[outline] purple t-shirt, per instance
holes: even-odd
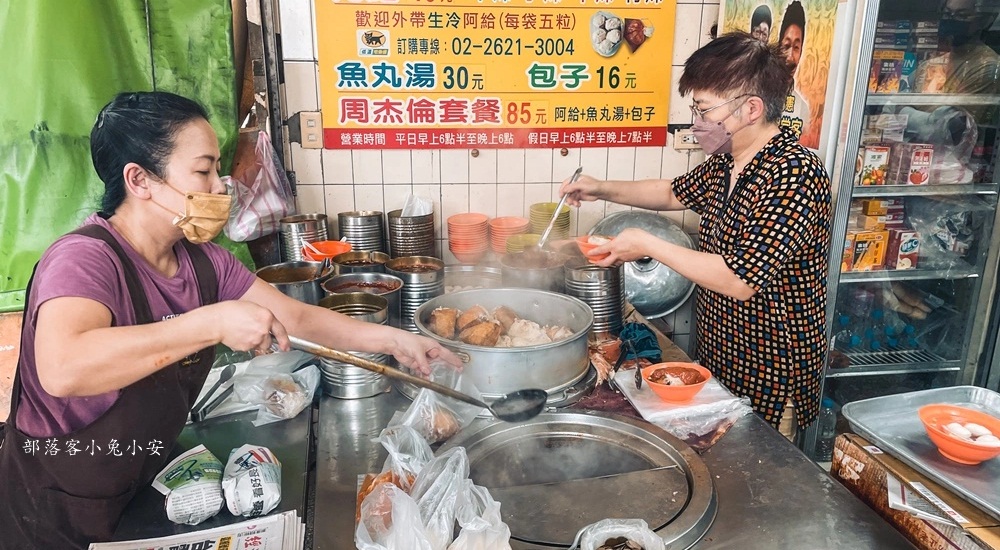
[[[94,396],[61,398],[49,395],[39,383],[35,360],[35,328],[39,306],[49,299],[60,297],[83,297],[99,302],[111,311],[114,326],[132,326],[136,322],[119,259],[105,242],[83,235],[67,235],[60,238],[43,253],[35,273],[29,302],[26,306],[21,343],[20,377],[22,387],[16,423],[19,430],[31,437],[50,437],[64,435],[87,426],[107,411],[118,398],[120,390]],[[95,214],[85,220],[83,225],[96,224],[107,228],[120,244],[135,266],[154,319],[163,320],[189,311],[200,306],[197,280],[192,263],[186,249],[179,242],[173,247],[179,261],[179,269],[173,277],[166,277],[153,269],[109,223]],[[200,245],[214,267],[218,277],[218,300],[238,300],[248,291],[256,277],[226,250],[212,243]]]

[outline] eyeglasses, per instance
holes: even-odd
[[[980,14],[974,10],[964,9],[952,10],[944,6],[941,10],[942,19],[950,19],[962,21],[971,21],[977,18]]]
[[[718,108],[743,98],[752,96],[754,94],[742,94],[706,109],[700,109],[695,103],[690,106],[693,115],[699,118],[703,121],[705,120],[705,114]]]

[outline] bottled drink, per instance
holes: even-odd
[[[824,398],[818,418],[818,432],[816,450],[816,460],[819,462],[831,462],[833,454],[834,442],[836,435],[836,427],[837,415],[835,411],[835,403],[829,398]]]

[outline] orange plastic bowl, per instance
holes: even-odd
[[[940,453],[947,458],[958,463],[974,465],[1000,455],[1000,447],[986,447],[960,438],[944,430],[945,425],[955,422],[962,424],[975,423],[987,428],[996,436],[1000,437],[1000,419],[978,411],[958,406],[945,404],[933,404],[921,407],[918,411],[918,415],[926,430],[930,439],[937,447]]]
[[[642,377],[655,394],[665,401],[675,403],[683,403],[691,400],[700,392],[712,377],[711,372],[706,368],[696,363],[680,362],[662,362],[644,367],[641,372]],[[697,370],[705,378],[701,383],[679,386],[663,384],[649,381],[649,377],[654,371],[667,367],[685,367]]]
[[[341,241],[318,241],[309,243],[315,248],[320,251],[320,254],[316,254],[308,247],[304,246],[301,250],[304,257],[311,261],[321,261],[325,259],[331,259],[335,256],[352,251],[352,243]]]
[[[589,235],[584,235],[576,237],[576,242],[580,250],[589,260],[594,261],[602,260],[610,255],[609,253],[593,256],[589,255],[589,252],[600,245],[587,242],[593,236]],[[599,236],[610,240],[611,240],[611,237]]]

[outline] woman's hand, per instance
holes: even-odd
[[[282,351],[291,350],[286,329],[269,310],[247,300],[221,302],[204,308],[211,310],[215,318],[215,326],[219,329],[218,341],[236,351],[251,351],[259,353],[269,353],[273,339]]]
[[[443,362],[455,368],[461,368],[462,362],[455,354],[432,339],[402,330],[396,330],[395,345],[391,352],[400,364],[425,376],[429,375],[431,371],[431,362]]]
[[[571,178],[565,180],[560,188],[559,192],[560,198],[564,195],[569,195],[566,200],[567,204],[578,207],[582,201],[593,201],[602,198],[602,189],[604,182],[587,175],[581,175],[575,182],[570,183]]]
[[[602,260],[594,260],[595,264],[605,267],[615,266],[642,258],[652,256],[650,252],[652,245],[651,241],[657,238],[642,229],[628,228],[622,231],[607,243],[590,250],[588,256],[600,256],[604,254],[611,254]]]

